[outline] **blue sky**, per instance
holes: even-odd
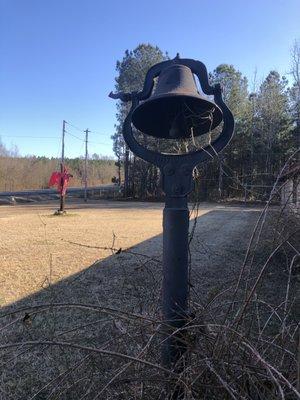
[[[290,60],[290,49],[295,39],[300,39],[300,0],[294,0],[230,0],[226,1],[188,0],[149,0],[0,0],[0,137],[7,146],[17,145],[22,155],[29,154],[59,156],[62,120],[65,119],[77,127],[91,130],[89,153],[112,155],[112,144],[110,138],[114,131],[115,117],[115,102],[106,96],[114,88],[115,68],[116,61],[122,58],[125,50],[134,48],[141,42],[157,45],[174,57],[178,51],[182,57],[200,59],[212,70],[221,63],[231,63],[252,81],[256,68],[258,82],[273,68],[284,74],[288,73]],[[84,150],[84,143],[72,136],[66,135],[66,157],[82,156]],[[68,124],[67,129],[71,134],[83,138],[83,133]]]

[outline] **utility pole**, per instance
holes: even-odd
[[[63,188],[63,184],[64,184],[63,180],[64,168],[64,161],[65,155],[64,157],[65,138],[65,128],[66,122],[67,121],[63,120],[62,135],[62,144],[61,163],[61,188]],[[65,199],[65,194],[64,196],[61,190],[60,199],[60,207],[59,211],[60,213],[64,213]]]
[[[84,178],[85,182],[84,181],[85,185],[84,196],[84,201],[87,202],[87,183],[88,179],[87,175],[88,175],[87,169],[88,157],[88,133],[90,132],[87,128],[85,131],[85,174]]]

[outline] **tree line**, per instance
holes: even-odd
[[[300,44],[296,40],[291,52],[291,68],[288,79],[272,69],[262,82],[254,82],[251,88],[246,77],[232,65],[222,64],[209,73],[210,84],[221,83],[224,100],[233,113],[235,120],[235,131],[234,138],[226,149],[209,163],[199,166],[195,171],[196,192],[199,199],[216,199],[242,197],[247,191],[247,196],[254,199],[263,198],[269,193],[278,173],[288,158],[299,148],[300,126]],[[130,105],[119,102],[117,106],[117,121],[115,134],[112,136],[114,152],[117,158],[119,171],[123,168],[125,177],[125,195],[140,198],[158,197],[161,193],[159,170],[154,166],[144,162],[129,151],[122,137],[122,127],[124,119],[128,112]],[[116,91],[138,91],[142,89],[146,73],[151,66],[170,57],[157,47],[150,44],[140,44],[132,51],[126,51],[123,59],[116,64]],[[137,138],[144,144],[160,151],[183,152],[200,147],[212,137],[200,137],[196,143],[191,141],[166,143],[146,137],[135,131]],[[209,135],[219,134],[217,130]],[[297,162],[296,157],[291,162]]]
[[[9,150],[0,142],[0,191],[15,191],[29,189],[39,189],[48,188],[49,179],[52,173],[60,170],[60,159],[55,158],[39,157],[33,156],[21,157],[18,153],[17,149]],[[111,183],[116,171],[115,160],[104,157],[100,157],[94,154],[88,161],[88,186],[94,186]],[[73,176],[70,182],[70,186],[83,186],[84,178],[84,158],[66,158],[65,163],[68,170]]]
[[[259,199],[266,197],[270,191],[278,173],[286,161],[300,146],[300,45],[296,40],[291,52],[289,80],[272,69],[262,82],[254,82],[251,88],[246,77],[232,65],[222,64],[209,73],[210,84],[221,83],[224,100],[233,113],[235,120],[235,135],[229,146],[218,156],[208,163],[199,166],[194,172],[197,198],[202,200],[240,198],[247,194],[248,198]],[[132,154],[123,140],[122,131],[123,122],[131,104],[118,102],[117,107],[115,131],[113,137],[113,150],[117,160],[111,160],[94,155],[90,158],[88,169],[89,185],[97,185],[114,181],[123,183],[125,197],[144,198],[160,198],[162,194],[160,182],[160,171],[154,166],[143,161]],[[19,190],[33,188],[46,188],[52,171],[59,169],[59,159],[33,156],[20,157],[17,148],[9,150],[0,141],[0,190]],[[123,59],[116,62],[116,91],[128,92],[142,90],[146,73],[151,66],[159,62],[169,59],[169,55],[158,47],[150,44],[140,44],[132,51],[126,50]],[[214,131],[199,138],[179,142],[175,140],[165,141],[153,139],[135,131],[135,135],[141,143],[155,150],[174,153],[182,153],[199,148],[219,132],[218,128]],[[82,186],[84,178],[84,162],[82,158],[66,159],[66,164],[73,176],[71,186]],[[292,158],[293,163],[299,162],[299,156]]]

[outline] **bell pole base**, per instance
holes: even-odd
[[[179,330],[185,326],[187,321],[188,309],[188,243],[189,221],[189,212],[187,204],[187,197],[179,198],[167,198],[163,214],[163,325],[163,329],[164,339],[162,351],[163,366],[179,374],[184,370],[184,355],[186,351],[185,333]],[[181,384],[172,380],[167,390],[170,395],[169,399],[183,399],[184,391]]]

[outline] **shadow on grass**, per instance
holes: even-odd
[[[105,259],[74,275],[1,309],[1,345],[8,343],[20,343],[14,347],[2,350],[1,365],[2,382],[0,388],[0,400],[37,399],[41,400],[52,399],[133,399],[141,389],[141,379],[146,385],[143,398],[163,398],[161,384],[164,379],[160,370],[142,363],[134,363],[125,357],[103,353],[99,354],[90,350],[95,348],[145,360],[149,363],[159,364],[161,337],[159,331],[162,270],[161,260],[162,248],[162,235],[158,235],[120,254],[112,254]],[[236,279],[253,226],[258,216],[258,210],[228,208],[209,212],[198,218],[195,236],[191,246],[193,270],[192,275],[193,289],[190,295],[203,305],[216,293],[229,283]],[[55,346],[45,343],[49,341],[61,343]],[[79,347],[72,348],[65,344],[71,343]],[[108,389],[102,389],[113,379]],[[127,395],[122,394],[125,387]],[[21,344],[29,341],[29,345]]]

